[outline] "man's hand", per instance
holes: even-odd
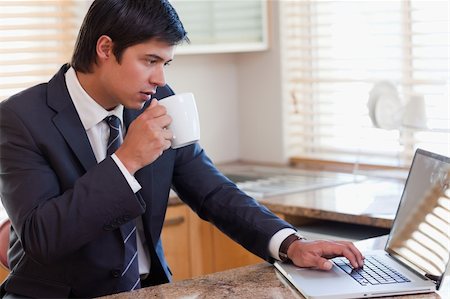
[[[166,108],[158,103],[157,99],[153,99],[149,107],[137,118],[131,123],[129,127],[123,142],[119,148],[115,153],[127,169],[132,175],[138,170],[156,160],[163,152],[171,146],[171,140],[173,136],[172,130],[165,128],[171,123],[172,119],[167,113]]]
[[[299,240],[292,243],[289,247],[287,253],[288,256],[296,266],[310,268],[325,270],[330,270],[333,265],[328,259],[340,256],[346,257],[354,268],[358,268],[363,266],[364,260],[363,256],[353,243],[345,241],[325,241],[321,240],[317,241]]]

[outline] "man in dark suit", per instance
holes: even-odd
[[[79,34],[71,64],[65,65],[48,83],[35,86],[9,98],[0,104],[0,195],[12,223],[9,257],[11,273],[1,287],[4,298],[24,297],[92,297],[121,292],[170,281],[171,274],[164,257],[160,237],[170,188],[203,219],[211,222],[250,251],[270,262],[276,259],[290,259],[299,266],[329,269],[331,265],[327,258],[342,255],[347,257],[355,267],[362,266],[363,257],[351,242],[311,241],[302,240],[291,225],[283,221],[241,191],[216,169],[198,143],[174,150],[170,148],[171,131],[167,127],[172,120],[157,100],[173,94],[164,77],[164,68],[173,58],[174,46],[187,39],[185,31],[175,11],[166,0],[100,0],[93,3],[86,16]],[[118,120],[120,147],[113,153],[109,153],[109,126],[107,122],[111,117]]]

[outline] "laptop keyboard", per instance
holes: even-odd
[[[365,259],[363,268],[354,269],[346,258],[337,258],[333,259],[334,263],[348,274],[362,285],[372,285],[387,284],[409,282],[407,278],[392,268],[382,263],[380,260],[373,256],[369,256],[365,258]]]

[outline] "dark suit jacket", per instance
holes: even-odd
[[[0,104],[0,196],[12,222],[11,240],[9,254],[11,273],[2,287],[3,291],[34,297],[93,297],[117,292],[117,285],[124,266],[124,246],[119,227],[131,219],[142,216],[146,238],[149,242],[151,261],[150,279],[152,284],[168,282],[171,275],[162,250],[160,235],[166,211],[169,191],[172,186],[183,201],[187,204],[202,218],[211,222],[254,254],[270,261],[267,248],[270,239],[277,231],[290,225],[281,220],[242,192],[216,169],[198,143],[177,150],[169,149],[158,159],[134,174],[143,188],[135,195],[111,157],[97,164],[87,136],[66,87],[64,74],[68,68],[66,64],[48,83],[35,86],[12,97]],[[124,122],[126,127],[139,115],[140,111],[124,109]],[[155,97],[160,99],[173,94],[169,86],[159,88]]]

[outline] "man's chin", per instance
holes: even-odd
[[[148,101],[149,100],[146,101],[141,103],[140,108],[139,106],[138,110],[144,109],[143,108]]]
[[[146,101],[142,101],[131,103],[124,104],[124,106],[126,109],[137,110],[141,110],[148,101],[148,100]]]

